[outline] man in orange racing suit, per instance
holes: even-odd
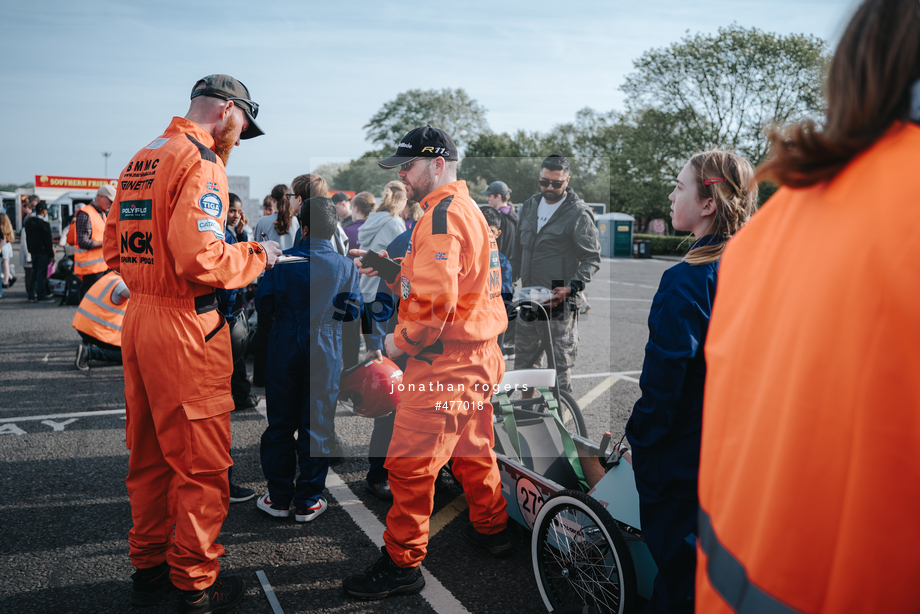
[[[420,592],[425,583],[419,567],[426,554],[435,483],[440,468],[453,457],[453,471],[465,489],[472,524],[466,527],[466,538],[498,557],[510,555],[511,545],[505,529],[508,519],[493,447],[491,386],[500,383],[505,365],[495,338],[507,328],[497,243],[490,237],[485,220],[470,197],[465,182],[456,180],[457,150],[448,134],[427,125],[409,132],[400,142],[396,154],[378,163],[382,168],[400,167],[399,176],[407,188],[409,199],[420,201],[423,214],[416,225],[398,278],[391,286],[400,296],[399,322],[394,333],[386,336],[385,346],[388,357],[410,354],[386,462],[393,498],[380,559],[366,571],[344,580],[345,591],[364,600]],[[373,268],[361,268],[362,274],[377,274]]]
[[[130,555],[134,566],[132,603],[147,606],[159,600],[173,585],[183,591],[179,612],[208,612],[229,608],[243,595],[243,581],[237,577],[217,577],[223,547],[214,543],[227,513],[229,500],[227,469],[230,465],[230,412],[234,407],[230,389],[232,366],[229,330],[217,307],[215,288],[242,288],[275,263],[280,252],[276,242],[225,244],[223,234],[228,198],[225,164],[233,145],[263,133],[254,121],[258,108],[241,82],[226,75],[211,75],[198,81],[192,91],[190,108],[185,118],[174,117],[165,132],[136,154],[120,176],[118,194],[106,224],[102,251],[109,267],[120,272],[132,295],[123,324],[127,448],[131,450],[127,481],[133,524],[129,534]]]

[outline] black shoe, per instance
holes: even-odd
[[[238,401],[234,399],[235,403],[235,410],[238,411],[255,409],[260,401],[262,397],[259,395],[251,394],[246,397]]]
[[[369,482],[365,482],[366,490],[370,492],[380,499],[388,501],[394,499],[389,485],[388,480],[383,480],[385,481],[376,484],[372,484]]]
[[[38,297],[37,300],[39,302],[45,302],[52,301],[55,299],[51,296],[46,296],[42,297]]]
[[[16,277],[12,277],[9,282],[7,287],[11,289],[17,280],[17,278]]]
[[[28,298],[27,301],[29,303],[36,303],[36,299],[34,298]]]
[[[89,369],[88,363],[89,359],[89,347],[84,344],[80,344],[77,349],[75,361],[76,368],[82,371],[88,371]]]
[[[382,599],[392,595],[403,594],[414,594],[420,592],[425,585],[425,580],[421,573],[420,567],[400,568],[392,560],[388,554],[385,547],[381,547],[382,555],[379,560],[361,574],[354,575],[343,581],[343,587],[346,593],[360,599]]]
[[[243,596],[245,585],[242,579],[236,576],[219,576],[211,586],[201,591],[184,591],[179,601],[178,610],[179,614],[207,614],[227,611],[239,602]]]
[[[507,527],[498,533],[491,535],[486,535],[478,532],[472,524],[468,524],[464,529],[464,535],[469,542],[475,545],[485,549],[495,558],[506,558],[512,554],[512,546]]]
[[[248,501],[255,497],[255,490],[243,487],[230,483],[229,490],[230,495],[229,498],[230,503],[236,503]]]
[[[132,574],[133,588],[130,602],[137,607],[144,607],[155,605],[174,587],[169,578],[170,566],[164,562],[154,567],[143,569],[138,569]]]

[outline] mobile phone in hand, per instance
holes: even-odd
[[[387,283],[394,283],[401,270],[401,265],[394,261],[383,257],[369,249],[362,259],[363,268],[371,268],[375,269],[380,277],[384,279]]]

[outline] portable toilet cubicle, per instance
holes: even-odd
[[[598,227],[601,247],[601,256],[608,257],[632,257],[632,249],[634,217],[621,213],[606,213],[608,214],[597,215],[595,219]]]

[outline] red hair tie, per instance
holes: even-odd
[[[704,185],[711,185],[717,183],[723,182],[725,178],[710,178],[704,180]]]

